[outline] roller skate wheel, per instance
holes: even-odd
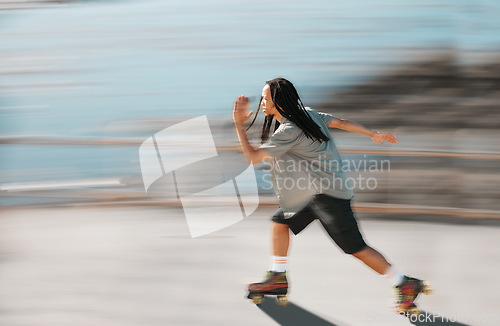
[[[424,295],[429,295],[433,293],[433,290],[430,285],[429,282],[425,281],[423,282],[422,293],[426,294]]]
[[[408,317],[414,316],[418,316],[420,313],[419,309],[415,306],[411,307],[407,310],[407,313]]]
[[[277,304],[281,306],[284,306],[288,304],[288,300],[286,295],[278,295],[277,298]]]
[[[264,299],[264,296],[262,295],[253,295],[251,298],[254,304],[258,305],[262,303]]]

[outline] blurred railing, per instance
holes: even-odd
[[[408,159],[446,159],[496,162],[500,160],[500,153],[496,152],[428,150],[424,152],[421,148],[387,149],[374,149],[368,146],[364,148],[344,148],[340,146],[339,150],[344,157],[363,155],[391,160],[391,173],[372,174],[379,182],[380,186],[376,189],[358,192],[354,207],[357,212],[396,216],[413,215],[441,217],[493,219],[500,219],[500,208],[495,205],[488,205],[491,209],[477,207],[466,207],[468,203],[460,201],[452,186],[448,185],[440,190],[434,195],[439,199],[434,202],[426,202],[424,194],[433,187],[432,176],[438,174],[438,178],[453,178],[456,171],[446,174],[433,169],[409,170],[403,168]],[[112,204],[153,205],[172,207],[181,205],[177,200],[163,200],[148,198],[142,187],[142,179],[136,176],[125,176],[118,178],[110,178],[95,180],[79,180],[65,183],[3,184],[0,190],[3,197],[21,197],[56,198],[63,200],[62,204],[108,205]],[[0,137],[0,144],[68,146],[96,146],[113,147],[117,146],[138,147],[144,139],[136,138],[99,138],[95,137],[73,138],[24,136],[26,137]],[[261,200],[261,207],[273,207],[278,205],[276,197],[263,194]],[[237,152],[241,150],[239,146],[225,146],[216,148],[221,152]],[[489,197],[484,191],[478,194],[482,199]],[[455,199],[443,201],[443,197],[451,196]],[[405,191],[405,185],[412,190]],[[450,206],[441,205],[448,202]],[[367,177],[371,173],[364,173]],[[71,189],[72,185],[78,187]]]

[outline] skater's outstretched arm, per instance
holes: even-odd
[[[375,142],[384,145],[384,141],[392,143],[397,143],[397,138],[393,135],[389,133],[382,133],[368,129],[365,127],[355,122],[343,119],[335,118],[335,116],[329,126],[331,128],[336,128],[348,131],[362,134],[370,137]]]
[[[252,145],[249,142],[245,130],[244,123],[250,118],[254,111],[247,113],[248,98],[242,95],[238,97],[234,104],[233,118],[235,123],[237,134],[242,147],[244,153],[251,161],[254,164],[259,162],[266,158],[272,156],[261,149],[254,149]]]

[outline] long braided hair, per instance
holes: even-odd
[[[314,141],[329,141],[329,137],[325,135],[311,117],[305,108],[295,88],[291,82],[284,78],[276,78],[265,83],[269,86],[272,100],[277,110],[281,115],[297,125],[303,131],[306,136]],[[266,116],[264,122],[262,130],[261,139],[262,143],[265,143],[268,139],[271,133],[271,127],[273,119],[273,116]],[[260,109],[260,102],[254,118],[249,128],[253,125]],[[276,119],[273,132],[279,127],[280,124]]]

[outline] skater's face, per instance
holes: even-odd
[[[279,112],[276,109],[275,105],[272,100],[269,85],[266,84],[263,89],[262,94],[261,106],[265,115],[267,116],[271,115],[272,116]]]

